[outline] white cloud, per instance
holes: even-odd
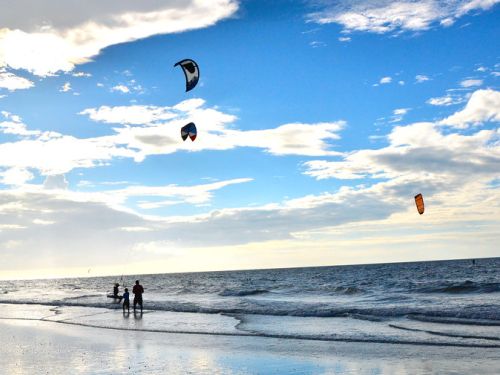
[[[172,248],[183,248],[193,246],[209,247],[294,238],[293,233],[320,227],[333,226],[368,218],[386,217],[399,208],[399,204],[388,202],[376,191],[363,193],[352,191],[304,198],[271,206],[217,210],[202,215],[161,219],[144,217],[133,213],[111,207],[101,201],[93,201],[65,191],[0,191],[0,209],[3,213],[2,203],[17,202],[23,209],[18,211],[8,220],[4,215],[0,215],[0,223],[12,226],[0,232],[0,247],[7,241],[18,241],[19,252],[24,257],[13,257],[6,263],[8,255],[4,252],[0,253],[0,266],[8,264],[10,269],[40,267],[49,258],[57,257],[58,263],[65,267],[96,262],[102,263],[115,258],[117,253],[126,254],[138,244],[161,241],[168,241]],[[52,224],[40,225],[39,219]],[[74,254],[86,254],[83,258]],[[349,205],[351,209],[345,210],[345,205]],[[145,253],[140,251],[142,260]],[[35,217],[39,222],[33,223]]]
[[[130,91],[130,90],[127,86],[123,85],[117,85],[113,87],[112,86],[111,91],[116,91],[124,93],[129,93]]]
[[[309,124],[295,123],[282,125],[274,129],[270,129],[249,131],[227,131],[227,136],[231,138],[234,146],[243,147],[254,147],[266,149],[269,153],[277,155],[305,155],[309,156],[328,155],[337,155],[340,153],[329,150],[329,144],[325,141],[329,139],[339,139],[338,132],[344,127],[344,123],[340,122]],[[228,139],[227,141],[232,142]]]
[[[309,43],[310,46],[314,48],[323,47],[327,46],[328,45],[324,42],[320,41],[313,41]]]
[[[13,91],[22,89],[26,89],[30,88],[34,86],[33,82],[25,78],[17,76],[14,74],[5,70],[0,67],[0,88],[4,88],[10,91]]]
[[[52,132],[27,131],[36,133],[30,134],[30,138],[14,142],[8,142],[0,144],[0,167],[12,168],[37,169],[42,175],[60,174],[68,172],[76,168],[88,168],[100,165],[116,157],[134,157],[136,153],[116,145],[113,139],[108,137],[102,137],[81,139]]]
[[[393,123],[401,121],[405,115],[409,112],[410,108],[398,108],[393,111],[393,114],[390,122]]]
[[[57,189],[63,189],[61,190],[67,189],[68,185],[68,181],[66,179],[64,174],[60,174],[58,175],[49,175],[46,177],[43,185],[44,189],[50,189],[48,190]]]
[[[34,175],[29,171],[25,169],[19,168],[10,168],[0,173],[1,183],[7,185],[22,185],[34,178]]]
[[[176,205],[184,202],[180,201],[170,200],[161,200],[163,201],[147,202],[149,201],[140,202],[138,203],[138,207],[144,210],[153,209],[175,205]]]
[[[187,112],[191,112],[201,107],[205,104],[205,100],[198,98],[195,98],[191,99],[185,100],[172,107],[174,109],[180,111]]]
[[[436,106],[448,106],[458,104],[463,102],[464,100],[465,99],[461,96],[453,95],[448,94],[448,95],[442,97],[438,97],[430,98],[427,102],[428,104]]]
[[[46,220],[40,219],[34,219],[33,222],[33,224],[42,225],[50,225],[55,223],[55,221]]]
[[[148,155],[161,154],[169,154],[181,150],[197,151],[208,150],[227,150],[239,147],[251,147],[263,149],[270,153],[277,155],[303,155],[314,156],[339,154],[337,152],[330,150],[331,146],[326,140],[339,138],[337,133],[343,126],[342,122],[310,124],[285,124],[273,129],[246,131],[228,129],[228,125],[235,120],[234,116],[224,114],[217,111],[204,109],[196,111],[184,120],[174,119],[167,124],[145,126],[147,127],[129,127],[114,129],[119,133],[115,138],[117,143],[126,144],[129,149],[139,150],[135,160],[140,160]],[[195,142],[180,142],[179,129],[188,121],[203,123],[203,132],[199,134]]]
[[[466,88],[473,87],[481,86],[483,83],[483,81],[479,79],[465,79],[467,80],[463,80],[460,84],[461,86]]]
[[[392,82],[392,78],[390,76],[386,76],[386,77],[381,78],[379,82],[379,84],[387,84]]]
[[[341,42],[349,42],[351,41],[351,37],[340,37],[337,39]]]
[[[500,92],[489,89],[481,89],[476,91],[470,96],[469,100],[464,109],[448,117],[440,122],[441,125],[446,125],[458,128],[467,128],[470,124],[475,125],[489,121],[500,121]]]
[[[111,45],[128,42],[158,34],[172,33],[207,27],[234,14],[238,8],[238,3],[234,0],[214,0],[209,4],[201,1],[191,0],[180,2],[173,0],[115,1],[104,4],[97,0],[72,3],[55,0],[45,1],[43,6],[36,6],[29,0],[20,0],[12,3],[0,13],[0,23],[3,28],[0,32],[0,67],[8,66],[14,69],[25,69],[36,75],[43,76],[54,74],[60,71],[71,71],[75,65],[88,61],[99,53],[102,49]]]
[[[41,133],[42,132],[36,130],[32,131],[27,129],[26,125],[20,122],[14,121],[3,121],[5,122],[0,122],[0,132],[4,133],[5,134],[10,134],[14,135],[25,136],[40,135]]]
[[[66,82],[60,89],[59,91],[62,92],[67,92],[72,90],[71,85],[69,82]]]
[[[422,83],[426,81],[429,81],[430,79],[428,76],[424,75],[417,75],[416,74],[415,79],[417,83]]]
[[[137,125],[142,124],[152,124],[156,122],[167,120],[174,118],[178,115],[173,108],[167,107],[132,105],[134,106],[118,106],[116,107],[102,106],[96,109],[94,108],[84,110],[79,113],[81,115],[87,115],[94,121],[119,124],[133,124]]]
[[[388,137],[391,145],[378,150],[362,150],[351,153],[341,161],[312,161],[305,164],[307,168],[306,174],[319,179],[334,178],[338,179],[383,178],[395,179],[425,185],[428,192],[434,190],[436,184],[441,184],[447,181],[452,184],[452,177],[456,183],[475,180],[485,176],[492,180],[498,173],[498,164],[500,160],[500,147],[490,147],[490,143],[495,141],[498,137],[498,132],[491,130],[483,130],[470,136],[455,134],[446,135],[439,131],[439,127],[432,123],[417,123],[407,126],[395,127]]]
[[[61,267],[80,266],[111,261],[118,255],[135,253],[141,261],[159,261],[150,255],[151,245],[163,256],[165,246],[181,257],[185,253],[192,268],[201,267],[195,262],[205,253],[220,260],[224,257],[216,252],[223,246],[229,246],[225,256],[234,256],[239,252],[234,246],[253,244],[248,256],[254,259],[260,257],[262,253],[271,254],[277,249],[300,248],[307,265],[311,262],[310,253],[320,245],[325,249],[316,255],[323,260],[335,245],[336,256],[354,251],[371,252],[376,248],[390,246],[392,251],[417,241],[420,247],[424,243],[432,249],[451,247],[456,253],[458,243],[467,239],[462,228],[468,228],[469,237],[472,232],[475,240],[481,239],[482,254],[491,253],[497,244],[495,219],[499,212],[499,190],[485,190],[482,181],[492,174],[482,169],[476,182],[470,182],[476,176],[470,176],[463,185],[453,175],[440,179],[420,175],[412,179],[407,176],[361,188],[341,188],[337,192],[314,195],[258,207],[213,210],[202,215],[164,218],[143,216],[107,205],[106,196],[98,198],[65,191],[0,191],[0,212],[7,215],[0,215],[0,244],[5,247],[7,241],[15,241],[17,248],[25,257],[11,256],[5,252],[0,253],[0,266],[8,263],[10,270],[45,267],[47,260],[56,258]],[[414,210],[413,196],[416,191],[423,191],[428,207],[424,222],[415,220],[418,215]],[[410,237],[392,235],[394,230],[406,232]],[[201,250],[195,258],[189,250],[196,246]],[[458,236],[456,243],[445,238]],[[279,263],[267,263],[268,267]],[[257,253],[255,249],[266,249]],[[463,209],[465,201],[468,209]],[[81,257],[74,254],[86,254]]]
[[[405,81],[401,80],[397,82],[399,83],[398,84],[402,86],[405,85]]]
[[[395,109],[393,112],[394,115],[404,115],[410,110],[407,108],[398,108],[400,109]]]
[[[92,74],[84,72],[75,72],[71,75],[74,77],[92,77]]]
[[[56,175],[66,173],[76,168],[91,168],[108,164],[117,158],[130,158],[139,163],[150,155],[165,155],[180,151],[227,150],[239,147],[254,147],[276,155],[306,155],[310,156],[335,155],[340,154],[332,150],[331,140],[339,139],[338,132],[344,127],[344,122],[329,122],[313,124],[291,123],[270,129],[243,131],[234,129],[232,125],[236,117],[205,106],[204,101],[200,99],[190,99],[171,107],[141,106],[128,106],[91,108],[80,112],[96,121],[123,124],[108,130],[111,134],[92,138],[79,138],[54,132],[31,130],[16,116],[6,112],[2,112],[8,121],[0,122],[0,131],[22,139],[0,144],[0,168],[16,168],[36,171],[42,175]],[[181,140],[179,128],[191,121],[204,125],[195,142]]]
[[[470,135],[443,132],[439,125],[450,125],[461,128],[470,123],[478,124],[485,121],[500,121],[500,92],[489,90],[478,90],[471,97],[465,108],[444,120],[434,123],[417,123],[406,126],[396,126],[388,136],[389,146],[376,150],[363,150],[352,152],[339,161],[316,160],[305,163],[307,169],[305,173],[318,179],[332,178],[341,179],[357,179],[369,177],[377,178],[400,179],[407,181],[418,181],[431,187],[435,184],[455,180],[456,184],[475,181],[482,178],[493,179],[499,175],[500,149],[498,141],[500,134],[499,130],[481,130]]]
[[[129,186],[125,188],[106,192],[112,199],[120,203],[131,197],[148,197],[149,201],[141,202],[138,206],[145,209],[157,208],[172,204],[182,203],[199,204],[209,202],[212,198],[212,192],[231,185],[245,183],[253,180],[250,178],[238,178],[240,179],[225,180],[212,183],[192,186],[183,186],[171,185],[150,187],[152,186]],[[170,198],[166,201],[150,200],[156,197],[165,198]]]
[[[448,27],[454,24],[455,20],[452,18],[445,18],[440,21],[440,25],[445,26],[443,27]]]
[[[101,190],[98,192],[77,192],[67,191],[63,194],[65,198],[79,201],[89,201],[103,203],[118,209],[130,211],[126,206],[137,207],[145,210],[159,208],[171,205],[180,204],[187,204],[198,205],[210,202],[215,191],[222,189],[228,186],[251,182],[253,178],[235,178],[237,179],[224,180],[211,183],[189,186],[180,186],[175,184],[156,186],[131,185],[127,181],[94,183],[90,181],[80,181],[77,187],[95,187],[101,185],[128,185],[119,189],[105,190]],[[66,189],[68,185],[64,175],[56,175],[54,176],[48,176],[44,185],[44,189]],[[133,197],[138,198],[137,203],[128,204],[128,200]]]
[[[225,150],[237,147],[253,147],[260,148],[277,155],[308,155],[312,156],[338,154],[330,150],[330,146],[326,141],[330,139],[340,139],[336,133],[343,128],[343,122],[308,124],[295,123],[282,125],[274,129],[243,131],[231,129],[228,125],[236,120],[235,116],[226,114],[214,109],[204,108],[204,101],[200,99],[190,99],[171,107],[140,106],[102,107],[95,109],[85,109],[81,114],[89,115],[91,119],[102,122],[131,124],[144,126],[130,126],[113,129],[118,133],[114,138],[117,143],[127,145],[129,149],[139,150],[140,158],[154,154],[167,154],[181,150],[199,151],[208,149],[215,150]],[[179,128],[191,121],[197,123],[203,123],[203,132],[194,143],[179,142]]]
[[[0,122],[0,132],[7,134],[22,136],[33,136],[40,135],[42,132],[35,130],[36,131],[28,130],[26,125],[23,123],[21,118],[6,111],[2,111],[0,112],[7,121]]]
[[[382,33],[427,30],[437,23],[443,26],[450,26],[458,18],[474,10],[486,10],[497,4],[499,0],[456,0],[452,1],[428,0],[417,1],[405,0],[400,1],[382,0],[377,1],[369,0],[344,0],[339,2],[325,1],[324,10],[308,15],[311,21],[321,24],[337,23],[343,26],[345,32],[359,31],[363,32]]]
[[[20,122],[22,121],[20,117],[9,112],[4,110],[0,112],[0,114],[6,119],[11,120],[15,122]]]

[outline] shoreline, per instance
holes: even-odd
[[[344,343],[399,345],[434,347],[492,349],[500,349],[500,327],[480,326],[474,328],[482,330],[482,335],[465,335],[461,333],[431,331],[429,327],[413,328],[388,322],[381,326],[373,326],[373,322],[345,317],[328,318],[322,317],[301,317],[234,314],[213,314],[151,310],[144,310],[144,312],[125,312],[119,309],[98,307],[60,306],[31,303],[27,304],[16,304],[0,303],[0,322],[18,321],[54,323],[60,325],[83,327],[113,331],[214,336],[242,338],[255,337],[266,339]],[[293,326],[298,321],[308,329],[290,332],[286,330],[288,324]],[[263,330],[261,324],[281,326],[285,331]],[[357,330],[366,331],[366,336],[344,335],[348,332]],[[398,331],[415,333],[421,336],[393,336]],[[447,341],[439,340],[442,336],[463,341]],[[491,328],[495,330],[498,336],[484,335],[484,330],[492,334]],[[398,330],[388,333],[383,331],[384,327]]]
[[[339,374],[372,373],[388,374],[399,373],[427,373],[452,374],[457,372],[468,373],[495,374],[500,365],[497,349],[417,346],[404,344],[395,345],[391,344],[297,340],[251,336],[245,337],[138,331],[115,330],[64,324],[53,324],[49,321],[9,319],[0,321],[0,331],[2,337],[9,338],[9,345],[3,345],[0,349],[0,364],[12,374],[33,373],[67,374],[69,363],[76,374],[113,374],[117,373],[152,374],[213,373],[236,374],[300,374],[334,373]]]
[[[61,321],[30,318],[0,318],[0,322],[5,321],[20,321],[43,322],[56,324],[106,330],[130,332],[139,332],[163,334],[174,334],[187,335],[210,336],[237,337],[250,337],[266,339],[273,339],[288,340],[341,343],[370,344],[399,345],[419,346],[430,347],[470,348],[487,349],[500,349],[500,344],[483,345],[463,344],[408,341],[401,341],[401,342],[386,340],[370,340],[335,338],[325,338],[287,335],[259,334],[254,334],[242,332],[238,333],[212,332],[194,331],[179,331],[155,329],[149,329],[110,327],[81,323]]]

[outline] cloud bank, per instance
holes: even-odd
[[[332,148],[331,140],[340,139],[338,133],[344,126],[343,121],[312,124],[294,123],[282,125],[272,129],[254,130],[235,130],[234,125],[237,117],[206,106],[205,101],[201,99],[189,99],[171,107],[143,106],[139,105],[91,108],[83,110],[79,113],[108,127],[109,135],[87,138],[80,138],[51,131],[30,130],[20,117],[3,111],[4,121],[0,122],[0,132],[13,137],[15,139],[0,144],[0,167],[12,174],[16,169],[19,176],[25,176],[27,180],[15,179],[3,179],[6,181],[27,182],[34,172],[44,176],[65,174],[77,168],[90,168],[106,165],[119,158],[127,158],[140,162],[150,155],[164,155],[182,151],[197,152],[205,150],[228,150],[240,147],[250,147],[259,149],[274,155],[297,155],[312,156],[339,155]],[[203,125],[196,142],[182,142],[180,135],[180,127],[191,121]]]
[[[238,2],[234,0],[216,0],[208,2],[197,0],[188,0],[180,2],[175,0],[146,0],[142,1],[122,0],[103,1],[93,0],[81,2],[70,2],[62,0],[52,0],[41,2],[35,2],[28,0],[18,0],[2,8],[0,15],[0,67],[9,67],[13,69],[24,69],[38,76],[45,76],[72,70],[75,65],[89,61],[103,49],[112,45],[136,40],[154,35],[181,32],[210,26],[235,14],[238,8]]]
[[[342,25],[344,33],[356,31],[382,34],[386,33],[412,31],[412,32],[426,30],[436,25],[449,26],[462,16],[476,12],[487,10],[493,7],[500,0],[454,0],[450,1],[430,0],[415,1],[411,0],[396,1],[386,0],[345,0],[341,1],[329,1],[321,2],[323,9],[309,15],[309,20],[321,24],[336,23]]]
[[[210,137],[222,137],[226,143],[233,138],[242,138],[223,147],[257,147],[275,154],[298,151],[330,158],[305,162],[304,174],[316,179],[363,180],[363,184],[345,186],[333,191],[252,207],[240,207],[211,210],[201,214],[181,216],[152,216],[143,213],[181,203],[194,205],[209,203],[216,192],[250,182],[252,178],[244,177],[192,186],[147,186],[133,185],[96,192],[71,191],[63,174],[49,174],[43,186],[26,184],[33,176],[32,169],[36,159],[23,159],[2,172],[3,184],[19,185],[14,189],[4,189],[0,193],[0,260],[3,270],[47,268],[54,267],[54,260],[64,267],[81,267],[111,262],[118,256],[129,262],[146,259],[152,262],[149,267],[175,255],[192,265],[192,255],[211,257],[217,251],[221,261],[247,248],[249,254],[258,250],[274,255],[273,249],[320,248],[322,258],[332,252],[332,245],[347,254],[359,247],[382,253],[389,247],[392,251],[424,243],[430,249],[443,243],[461,250],[468,237],[456,233],[473,233],[485,254],[491,254],[498,240],[495,229],[500,211],[500,191],[494,184],[500,177],[500,131],[496,128],[481,128],[485,121],[498,121],[497,90],[478,90],[473,93],[465,107],[443,120],[395,126],[387,136],[388,145],[377,149],[365,149],[343,154],[333,153],[324,148],[324,139],[337,138],[343,123],[286,124],[273,129],[241,131],[226,127],[236,118],[205,106],[201,99],[192,99],[167,108],[132,106],[87,109],[81,113],[106,125],[127,118],[132,119],[112,131],[116,133],[99,140],[81,140],[57,134],[31,133],[17,116],[3,112],[5,129],[27,139],[17,142],[48,142],[48,149],[55,147],[51,142],[70,142],[70,148],[80,148],[79,142],[107,145],[111,151],[118,145],[133,157],[138,153],[161,151],[166,146],[155,140],[160,129],[183,123],[177,116],[210,118],[205,143],[199,149],[219,147]],[[412,196],[419,192],[423,193],[429,209],[418,224]],[[87,159],[70,158],[76,165],[97,162],[96,147]],[[51,159],[41,159],[40,170],[65,170],[51,165]],[[144,139],[142,149],[133,143],[134,136],[141,138],[149,130],[154,137]],[[144,117],[124,116],[121,111],[145,113]],[[475,124],[464,134],[456,124]],[[164,151],[178,150],[178,146],[171,144]],[[393,231],[416,234],[392,236]],[[294,261],[299,262],[301,255],[294,255]],[[177,127],[172,137],[179,135]],[[74,254],[85,254],[84,259]]]

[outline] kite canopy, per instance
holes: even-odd
[[[422,194],[417,194],[415,197],[415,201],[417,209],[420,215],[422,215],[424,212],[424,202]]]
[[[199,68],[196,62],[190,59],[185,59],[176,63],[174,66],[180,65],[182,67],[186,80],[186,92],[190,91],[195,87],[199,80]]]
[[[188,136],[193,141],[196,139],[197,133],[196,125],[192,122],[189,123],[181,128],[181,136],[184,142],[186,140]]]

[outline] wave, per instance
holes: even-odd
[[[194,303],[178,302],[171,302],[145,301],[144,306],[147,310],[186,313],[219,314],[237,314],[306,317],[333,318],[338,317],[350,317],[354,319],[359,319],[376,321],[377,318],[381,321],[393,318],[407,317],[414,320],[454,324],[462,322],[458,324],[483,325],[500,326],[500,310],[498,305],[492,305],[486,310],[484,305],[480,310],[466,312],[461,310],[443,310],[421,311],[409,307],[365,308],[332,307],[324,305],[318,306],[291,306],[287,304],[274,305],[270,304],[255,304],[231,307],[227,305],[221,306],[200,306]],[[71,299],[56,300],[48,302],[9,300],[1,300],[0,304],[61,306],[90,307],[112,309],[121,309],[121,304],[113,301],[99,302],[82,301],[80,297]]]
[[[362,289],[361,289],[354,286],[349,286],[351,287],[339,287],[335,288],[335,292],[348,295],[363,293]]]
[[[491,343],[440,342],[433,342],[413,340],[407,340],[379,338],[362,338],[320,335],[286,334],[278,334],[259,332],[215,332],[179,330],[138,328],[126,327],[117,327],[64,320],[35,319],[25,318],[0,318],[0,320],[23,320],[42,321],[48,323],[70,325],[93,328],[111,330],[158,333],[182,334],[199,335],[220,336],[243,337],[254,337],[271,338],[295,340],[303,340],[333,342],[349,342],[368,343],[397,344],[425,346],[438,346],[453,347],[476,348],[490,348],[499,349],[500,345]]]
[[[500,326],[500,321],[489,320],[485,319],[476,319],[458,318],[446,317],[432,316],[409,314],[407,316],[408,319],[417,321],[433,323],[452,324],[464,325],[487,326]]]
[[[385,318],[375,316],[358,314],[349,314],[345,316],[347,316],[354,319],[361,320],[369,321],[374,322],[382,322],[386,320]]]
[[[490,282],[492,283],[480,283],[474,282],[470,280],[465,281],[460,283],[449,283],[444,285],[423,287],[415,289],[414,292],[425,293],[447,293],[451,294],[470,293],[491,293],[500,292],[500,283]]]
[[[81,288],[76,285],[77,284],[68,283],[63,283],[59,285],[64,288],[68,288],[69,290],[69,288],[73,289],[75,288],[79,289]]]
[[[83,295],[72,297],[67,297],[63,299],[63,301],[76,300],[86,298],[102,297],[102,295],[100,294],[89,294],[87,295]]]
[[[487,340],[500,341],[500,337],[493,336],[475,335],[459,334],[446,332],[423,329],[412,328],[394,324],[390,324],[387,326],[397,329],[415,332],[422,332],[427,333],[433,335],[455,338],[472,339]]]
[[[221,292],[217,295],[226,297],[227,296],[235,296],[239,297],[244,296],[249,296],[262,294],[269,293],[269,291],[264,289],[260,289],[240,290],[236,290],[226,289]]]

